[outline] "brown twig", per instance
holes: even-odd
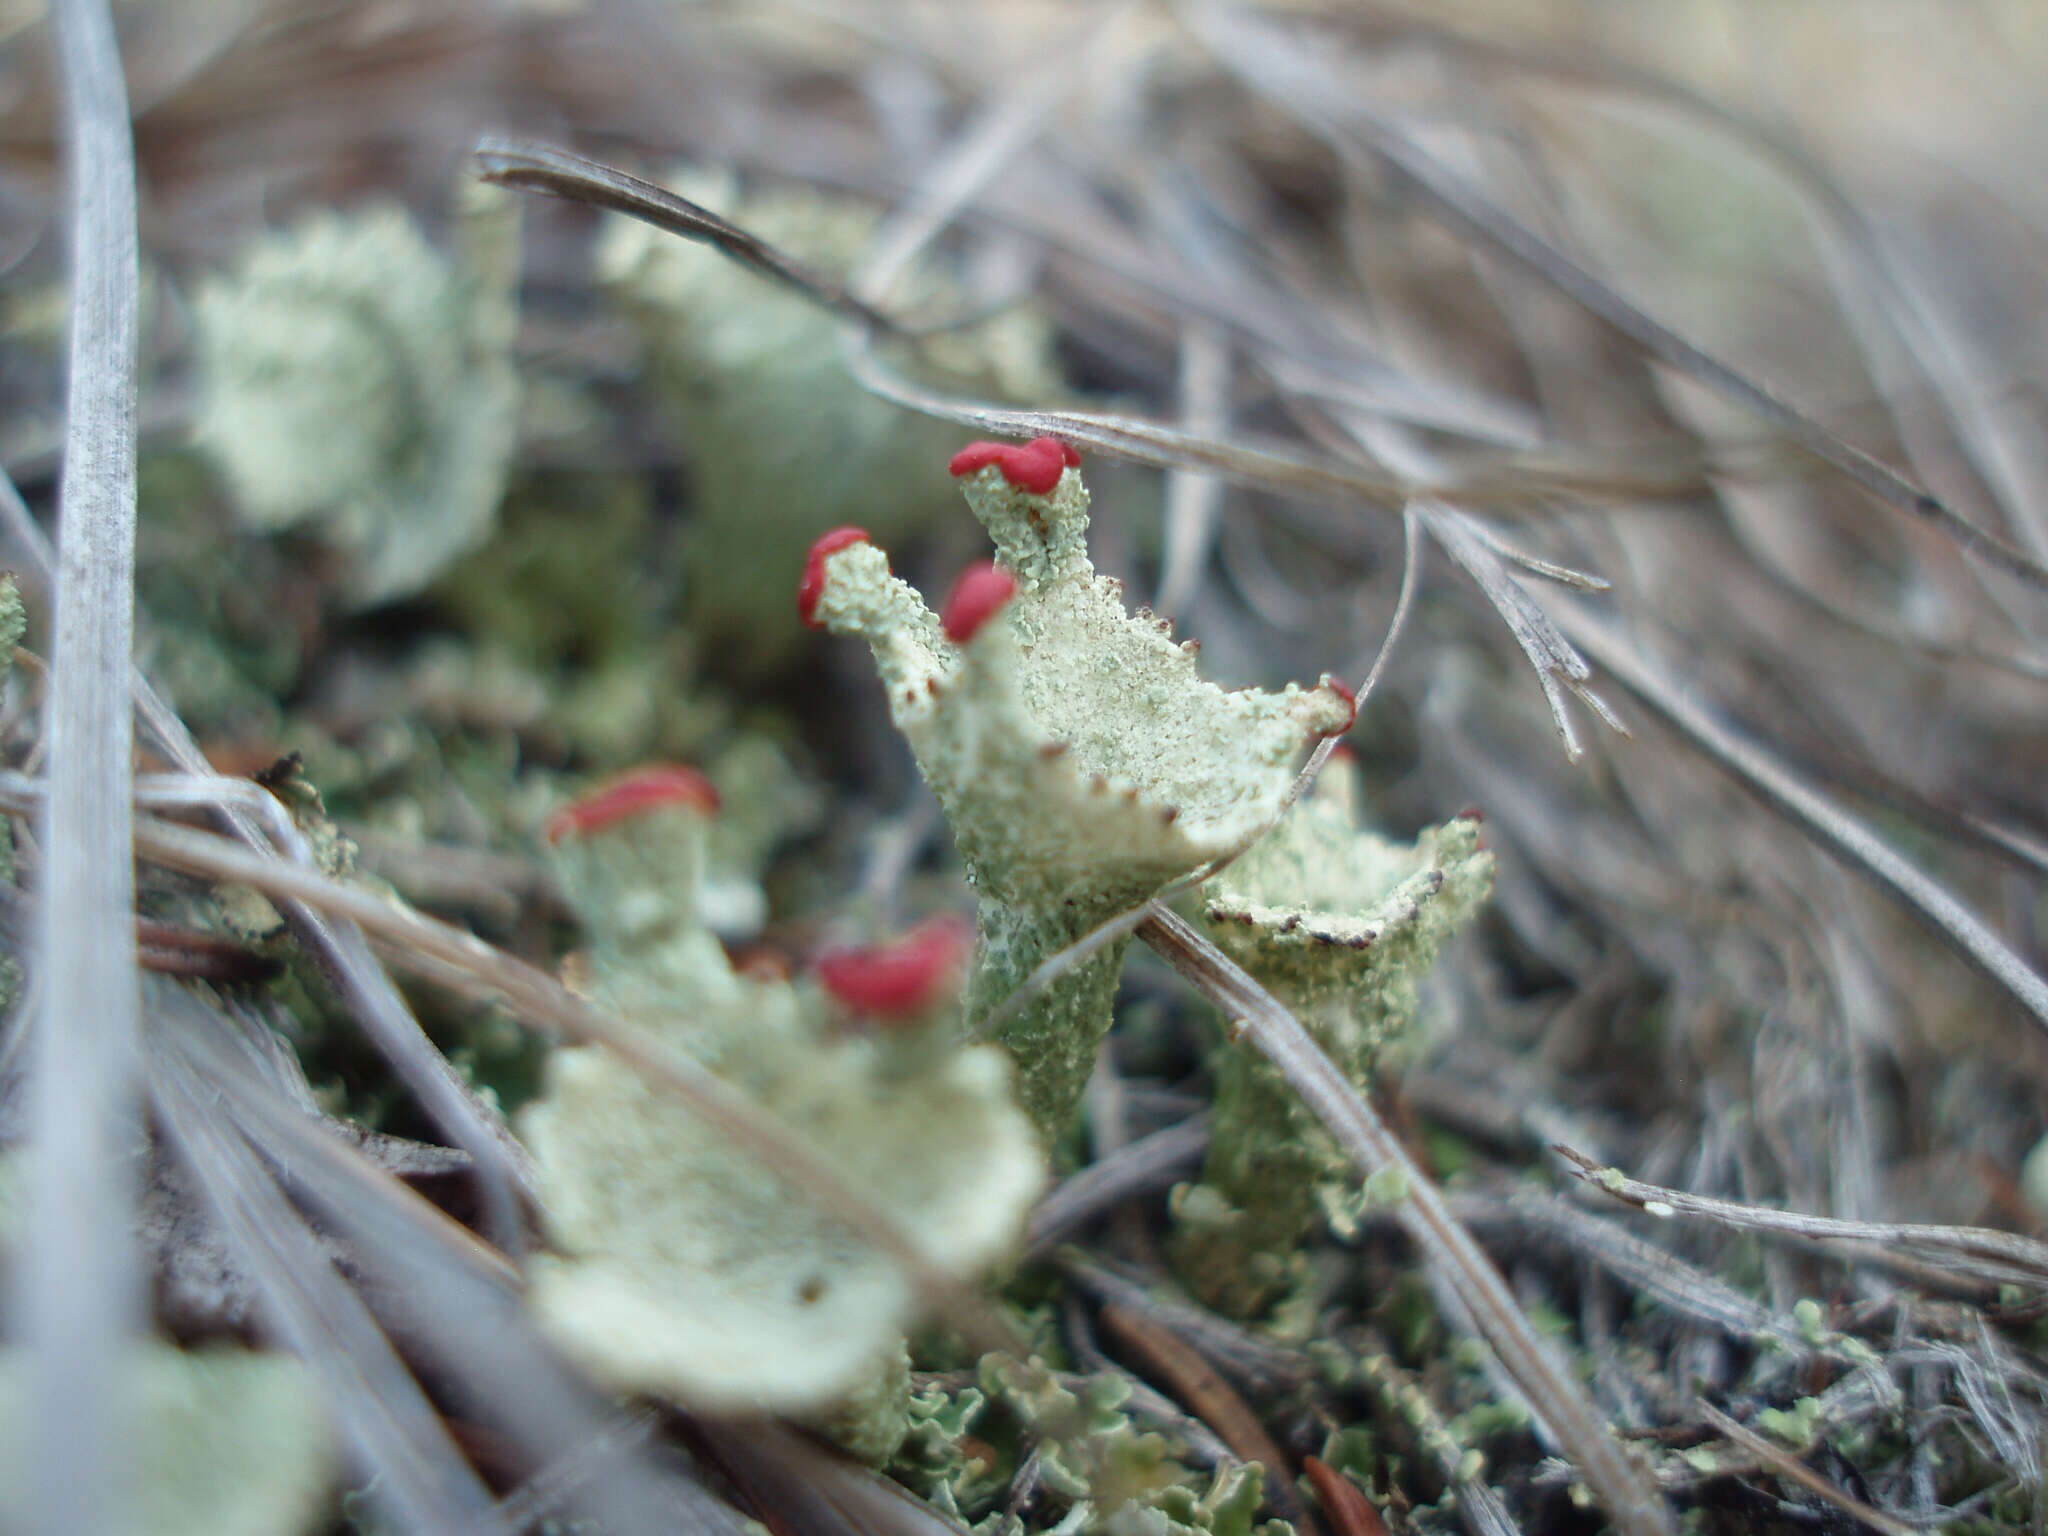
[[[1782,1479],[1798,1484],[1884,1536],[1916,1536],[1914,1528],[1894,1519],[1838,1487],[1798,1461],[1793,1455],[1705,1402],[1699,1402],[1696,1410],[1721,1436],[1746,1451]]]
[[[1277,1511],[1300,1531],[1313,1536],[1319,1530],[1292,1486],[1288,1462],[1258,1417],[1206,1359],[1179,1337],[1140,1313],[1112,1302],[1104,1305],[1099,1316],[1107,1329],[1151,1366],[1195,1416],[1208,1425],[1243,1461],[1260,1463],[1266,1470],[1265,1492]]]

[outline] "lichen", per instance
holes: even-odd
[[[351,604],[370,605],[415,593],[457,556],[481,543],[492,529],[516,434],[518,389],[511,353],[517,323],[518,225],[515,201],[497,189],[465,183],[454,263],[437,254],[403,210],[383,204],[346,216],[325,210],[251,246],[236,271],[201,284],[194,308],[202,397],[194,441],[224,472],[243,520],[254,529],[279,530],[310,523],[347,561],[343,588]]]
[[[1203,920],[1209,936],[1295,1013],[1347,1077],[1363,1090],[1387,1045],[1405,1029],[1415,1009],[1418,982],[1456,928],[1471,915],[1490,889],[1493,858],[1479,848],[1479,823],[1463,818],[1425,832],[1413,845],[1393,842],[1358,827],[1356,766],[1340,755],[1265,840],[1202,887]],[[1301,1241],[1321,1213],[1342,1228],[1368,1207],[1405,1198],[1400,1180],[1380,1179],[1359,1187],[1352,1163],[1271,1063],[1255,1051],[1227,1043],[1218,1053],[1214,1136],[1200,1183],[1175,1191],[1176,1259],[1183,1275],[1207,1303],[1241,1317],[1258,1313],[1301,1277]]]
[[[895,720],[946,815],[979,902],[979,941],[967,1012],[976,1021],[1006,1000],[1043,960],[1192,871],[1242,845],[1278,812],[1303,745],[1351,724],[1350,696],[1328,680],[1314,689],[1224,691],[1197,675],[1192,646],[1175,643],[1165,622],[1125,611],[1119,582],[1096,574],[1085,551],[1088,496],[1077,468],[1055,459],[1056,480],[1043,494],[1012,483],[999,461],[969,470],[962,482],[969,503],[994,540],[998,566],[1016,580],[1015,596],[960,645],[950,640],[916,591],[891,575],[885,555],[867,541],[849,543],[824,557],[814,619],[834,632],[868,640]],[[1003,1022],[994,1033],[1019,1064],[1021,1101],[1050,1143],[1065,1130],[1109,1022],[1125,945],[1102,949]]]
[[[687,529],[685,607],[691,624],[716,642],[727,665],[760,670],[788,660],[802,634],[789,612],[782,576],[827,520],[856,522],[891,540],[944,517],[951,502],[939,465],[952,428],[879,399],[858,386],[842,367],[835,317],[716,252],[619,215],[609,217],[596,249],[597,272],[635,321],[650,379],[681,429],[690,453],[691,518]],[[869,202],[794,185],[743,189],[729,173],[682,172],[669,179],[676,191],[729,218],[835,281],[847,276],[877,228],[880,210]],[[918,357],[899,360],[910,371],[985,397],[1044,403],[1061,392],[1046,321],[1033,310],[1017,306],[923,343]],[[957,283],[936,266],[912,273],[891,302],[911,310],[949,312],[965,307]]]
[[[1104,1536],[1291,1536],[1285,1521],[1256,1522],[1263,1495],[1264,1468],[1255,1463],[1225,1462],[1205,1478],[1178,1459],[1181,1448],[1159,1432],[1138,1428],[1127,1408],[1130,1384],[1119,1376],[1062,1377],[1040,1360],[990,1354],[980,1362],[976,1386],[962,1395],[973,1411],[964,1415],[956,1405],[951,1420],[928,1408],[921,1421],[931,1428],[964,1420],[979,1427],[983,1405],[1003,1424],[989,1432],[1010,1447],[1007,1458],[987,1442],[975,1440],[968,1458],[967,1490],[984,1494],[977,1502],[959,1499],[951,1485],[939,1484],[934,1503],[964,1518],[983,1517],[978,1528],[993,1535],[1004,1528],[1004,1516],[987,1512],[1004,1480],[990,1479],[983,1470],[991,1460],[1034,1459],[1032,1527]],[[963,1427],[954,1431],[953,1444],[970,1440]]]
[[[161,1536],[283,1536],[326,1528],[329,1490],[337,1470],[336,1450],[317,1395],[297,1358],[226,1348],[188,1352],[163,1344],[148,1344],[138,1361],[136,1423],[140,1445],[131,1469],[136,1528]],[[26,1530],[28,1478],[23,1466],[26,1424],[37,1407],[30,1401],[27,1365],[16,1350],[0,1354],[0,1530]]]
[[[902,1435],[906,1403],[900,1348],[915,1298],[899,1266],[870,1240],[697,1119],[678,1099],[602,1049],[574,1047],[550,1058],[544,1094],[519,1119],[538,1165],[551,1251],[532,1261],[530,1298],[541,1321],[571,1354],[609,1386],[708,1410],[777,1412],[817,1417],[864,1454],[878,1457]],[[978,1272],[1010,1247],[1042,1181],[1042,1156],[1010,1097],[1009,1069],[997,1051],[951,1046],[952,1022],[911,1032],[832,1033],[815,990],[735,972],[701,918],[706,812],[680,799],[598,827],[558,823],[556,873],[591,942],[573,972],[589,995],[740,1088],[768,1121],[802,1141],[871,1198],[935,1267],[964,1278]]]

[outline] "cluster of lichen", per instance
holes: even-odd
[[[980,1361],[970,1383],[923,1385],[910,1398],[910,1429],[889,1468],[893,1475],[926,1498],[941,1514],[969,1525],[981,1536],[1021,1536],[1026,1523],[1002,1502],[1028,1455],[1033,1465],[1031,1528],[1128,1536],[1289,1536],[1286,1522],[1257,1520],[1264,1493],[1264,1469],[1256,1462],[1227,1462],[1204,1476],[1184,1464],[1165,1435],[1138,1427],[1127,1410],[1130,1383],[1117,1376],[1061,1376],[1039,1360],[989,1354]]]
[[[971,633],[952,638],[914,589],[891,575],[883,552],[865,541],[846,542],[821,559],[814,621],[868,640],[896,722],[945,813],[979,903],[980,938],[967,1011],[977,1021],[1004,1005],[1043,961],[1187,875],[1247,845],[1278,813],[1304,745],[1350,726],[1354,705],[1339,685],[1227,692],[1197,675],[1192,647],[1174,643],[1165,622],[1125,611],[1119,582],[1096,574],[1086,552],[1087,494],[1079,473],[1049,438],[965,473],[963,490],[996,545],[997,568],[1014,583],[1014,597]],[[1107,1029],[1127,941],[1119,939],[1004,1016],[993,1032],[1018,1062],[1022,1103],[1050,1142],[1063,1135]]]
[[[723,1412],[776,1411],[814,1419],[868,1457],[886,1455],[905,1428],[903,1329],[914,1309],[910,1281],[887,1249],[805,1188],[769,1170],[662,1086],[600,1047],[560,1049],[549,1061],[545,1090],[518,1121],[537,1161],[550,1249],[530,1264],[530,1302],[545,1327],[601,1381],[615,1389]],[[590,940],[570,976],[594,1000],[746,1095],[763,1120],[808,1146],[871,1201],[934,1267],[965,1278],[1007,1250],[1043,1180],[1040,1152],[1011,1101],[1008,1065],[991,1049],[959,1049],[938,1019],[911,1030],[833,1030],[816,990],[735,971],[700,913],[709,786],[675,796],[613,815],[647,784],[615,786],[606,816],[557,823],[553,848],[559,882]]]
[[[1187,876],[1236,858],[1200,895],[1215,938],[1299,1012],[1355,1082],[1414,1005],[1414,981],[1487,880],[1466,822],[1403,849],[1359,833],[1339,785],[1305,801],[1269,836],[1305,747],[1350,725],[1354,708],[1339,684],[1230,692],[1206,682],[1163,621],[1129,611],[1086,554],[1087,494],[1070,452],[1044,440],[955,469],[998,557],[970,624],[934,615],[866,540],[846,541],[820,559],[815,621],[870,643],[895,717],[950,822],[980,908],[965,1024],[991,1019],[1018,1079],[993,1052],[952,1048],[958,1013],[909,1034],[838,1030],[814,987],[735,970],[718,937],[759,927],[766,852],[815,802],[773,745],[676,698],[689,647],[654,657],[607,571],[649,532],[645,496],[626,490],[601,539],[543,509],[525,533],[442,580],[437,599],[483,643],[440,661],[534,680],[578,762],[681,744],[718,745],[729,815],[714,821],[681,805],[553,843],[552,869],[588,940],[565,970],[574,987],[730,1085],[869,1193],[937,1266],[963,1276],[983,1270],[1011,1245],[1109,1028],[1127,940],[1111,943],[1018,1005],[1014,996],[1042,961]],[[548,1248],[530,1262],[532,1308],[563,1348],[609,1388],[713,1411],[787,1413],[894,1470],[947,1514],[1015,1530],[998,1503],[1019,1458],[981,1439],[1034,1448],[1042,1521],[1129,1536],[1254,1536],[1260,1470],[1228,1465],[1204,1482],[1125,1412],[1116,1382],[1056,1377],[1041,1364],[990,1356],[968,1388],[908,1390],[909,1281],[877,1246],[603,1049],[557,1049],[519,1126],[537,1156]],[[255,527],[311,521],[345,557],[349,601],[376,602],[416,589],[494,525],[512,445],[512,228],[500,209],[468,218],[469,245],[451,266],[396,213],[310,221],[201,294],[207,411],[198,435]],[[619,221],[603,238],[599,269],[639,321],[645,354],[694,448],[686,583],[691,620],[731,664],[755,665],[785,650],[786,579],[774,554],[840,519],[898,534],[933,513],[945,428],[901,414],[844,381],[830,320],[723,259]],[[1177,1197],[1176,1262],[1206,1298],[1249,1315],[1293,1277],[1291,1251],[1315,1216],[1356,1196],[1343,1160],[1277,1075],[1249,1050],[1220,1053],[1216,1148],[1202,1181]],[[841,275],[873,232],[872,210],[803,193],[734,209],[755,231]],[[1041,321],[1014,313],[958,343],[957,373],[985,391],[1045,398],[1055,387]],[[290,329],[353,391],[341,399],[276,347]],[[253,906],[243,934],[275,941],[275,914]],[[690,195],[733,211],[733,188],[695,184]],[[279,450],[316,421],[331,428],[321,442]]]
[[[1291,1010],[1356,1087],[1365,1090],[1390,1041],[1402,1032],[1416,1008],[1417,986],[1446,940],[1488,894],[1492,857],[1480,849],[1478,821],[1458,819],[1403,845],[1359,827],[1356,766],[1340,756],[1265,840],[1202,887],[1202,914],[1208,935]],[[1207,1303],[1240,1317],[1255,1315],[1303,1275],[1302,1242],[1320,1215],[1343,1224],[1362,1195],[1354,1164],[1273,1064],[1256,1051],[1228,1043],[1216,1053],[1215,1129],[1201,1181],[1174,1192],[1177,1268]]]

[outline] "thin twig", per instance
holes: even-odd
[[[1028,1222],[1024,1258],[1040,1259],[1089,1221],[1129,1199],[1164,1188],[1197,1165],[1208,1145],[1211,1128],[1210,1116],[1202,1112],[1115,1149],[1065,1180],[1039,1201]]]
[[[1222,510],[1224,485],[1212,476],[1177,469],[1169,472],[1166,492],[1164,542],[1159,588],[1154,608],[1168,617],[1182,615],[1198,590]],[[1230,406],[1231,349],[1221,326],[1196,316],[1183,319],[1180,330],[1178,395],[1183,425],[1192,432],[1218,436],[1227,431]]]
[[[1619,1530],[1634,1536],[1675,1536],[1673,1514],[1646,1473],[1629,1458],[1581,1388],[1553,1362],[1492,1264],[1368,1103],[1356,1093],[1295,1017],[1231,960],[1176,914],[1161,910],[1138,931],[1148,944],[1241,1027],[1243,1037],[1270,1058],[1364,1174],[1398,1168],[1407,1188],[1396,1209],[1403,1228],[1471,1312],[1477,1326],[1533,1407],[1562,1444]]]
[[[1321,1536],[1321,1525],[1311,1519],[1291,1484],[1291,1466],[1265,1426],[1237,1392],[1195,1348],[1141,1312],[1109,1302],[1100,1310],[1104,1327],[1137,1354],[1172,1388],[1175,1396],[1218,1435],[1242,1461],[1258,1463],[1266,1469],[1265,1491],[1275,1510],[1303,1536]]]
[[[1883,1536],[1914,1536],[1914,1529],[1847,1493],[1799,1462],[1793,1455],[1701,1400],[1695,1406],[1698,1413],[1723,1437],[1751,1454],[1780,1478],[1803,1487]]]
[[[1963,1265],[1986,1280],[2037,1283],[2048,1281],[2048,1243],[1991,1228],[1855,1221],[1749,1205],[1671,1189],[1630,1178],[1562,1144],[1551,1149],[1568,1162],[1574,1175],[1618,1200],[1662,1217],[1682,1216],[1733,1229],[1767,1232],[1817,1242],[1845,1242],[1905,1248]]]
[[[306,904],[285,900],[279,910],[295,936],[333,982],[354,1017],[444,1134],[474,1158],[488,1231],[502,1245],[516,1250],[521,1234],[520,1201],[532,1199],[532,1162],[495,1107],[483,1099],[432,1043],[352,925],[335,921]],[[137,668],[130,667],[129,686],[141,732],[154,748],[190,779],[212,786],[189,803],[206,804],[227,833],[265,857],[272,854],[263,827],[289,841],[297,836],[278,801],[247,782],[217,775],[182,721]],[[0,471],[0,518],[47,581],[55,568],[48,543],[10,479]]]
[[[2048,589],[2048,569],[1959,515],[1923,487],[1853,445],[1726,363],[1659,322],[1472,186],[1330,70],[1328,48],[1306,46],[1237,6],[1210,0],[1191,0],[1177,9],[1222,65],[1257,91],[1285,105],[1291,115],[1345,156],[1367,153],[1410,185],[1453,228],[1505,253],[1661,360],[1745,408],[1893,509],[1926,522],[1979,560],[2038,589]]]
[[[709,245],[784,288],[876,330],[895,334],[902,329],[893,318],[826,277],[717,214],[657,184],[553,145],[489,134],[474,149],[482,181],[548,195],[628,215],[689,240]]]
[[[404,1524],[422,1531],[508,1535],[495,1516],[491,1496],[452,1442],[439,1416],[357,1294],[334,1269],[331,1258],[258,1156],[217,1109],[215,1094],[177,1048],[178,1035],[193,1026],[188,1016],[156,1032],[149,1081],[158,1116],[229,1242],[263,1297],[268,1325],[307,1363],[341,1429],[375,1473],[379,1502]],[[159,982],[164,1007],[180,1008],[175,987]]]
[[[849,286],[863,301],[879,306],[896,280],[961,210],[1040,132],[1058,104],[1080,84],[1081,72],[1073,68],[1074,58],[1101,58],[1109,37],[1138,7],[1128,0],[1090,16],[1072,37],[1058,39],[1032,68],[1004,71],[1007,88],[982,105],[952,142],[923,172],[908,202],[885,219]]]

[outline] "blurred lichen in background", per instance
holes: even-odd
[[[195,297],[196,342],[203,403],[194,428],[196,443],[223,469],[246,525],[271,531],[313,521],[343,562],[339,586],[351,603],[368,605],[414,594],[491,533],[506,484],[517,426],[518,385],[510,354],[517,328],[516,288],[520,271],[517,202],[497,188],[466,186],[453,263],[434,251],[403,209],[385,204],[348,215],[315,212],[294,229],[254,245],[233,273],[205,281]]]
[[[933,524],[955,505],[938,467],[959,438],[957,430],[869,394],[847,375],[832,314],[724,256],[621,214],[611,214],[594,250],[599,280],[614,290],[637,335],[646,382],[690,456],[693,513],[685,537],[684,610],[693,626],[727,650],[729,664],[757,672],[789,665],[800,634],[784,577],[816,535],[832,524],[854,524],[889,542]],[[1063,393],[1046,318],[1018,302],[975,316],[973,291],[941,271],[921,270],[891,297],[906,312],[966,324],[942,331],[919,353],[926,372],[953,389],[1018,403],[1051,404]],[[790,185],[743,193],[732,173],[701,172],[670,177],[670,186],[835,281],[844,281],[879,229],[880,208],[860,199]]]

